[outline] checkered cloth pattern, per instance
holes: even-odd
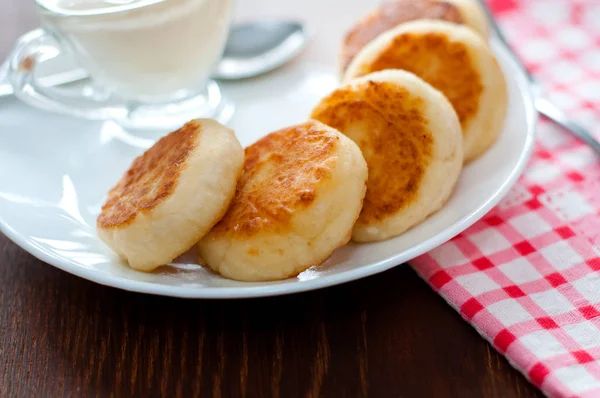
[[[524,174],[505,199],[481,221],[446,244],[413,261],[411,266],[469,323],[535,385],[550,397],[600,397],[600,161],[589,148],[549,121],[540,118],[534,154]],[[549,99],[591,130],[596,136],[600,136],[600,0],[491,0],[490,4],[509,38],[532,72],[544,83]]]

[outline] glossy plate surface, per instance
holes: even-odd
[[[364,277],[406,262],[452,238],[482,217],[502,198],[521,173],[532,150],[536,116],[525,76],[504,51],[493,42],[493,48],[507,77],[510,101],[504,131],[495,146],[482,157],[464,169],[455,192],[444,208],[417,227],[397,238],[372,244],[350,245],[338,250],[324,265],[307,270],[297,277],[279,282],[243,283],[225,279],[193,263],[193,253],[183,256],[176,263],[149,274],[133,271],[121,262],[96,236],[95,220],[106,193],[135,157],[155,141],[157,135],[131,136],[112,123],[91,122],[42,112],[25,106],[12,97],[0,99],[0,230],[16,243],[38,258],[63,270],[98,283],[137,292],[192,298],[238,298],[284,294],[316,289]],[[243,145],[248,145],[268,132],[304,120],[314,105],[337,85],[336,44],[351,21],[366,11],[364,2],[339,0],[323,2],[318,14],[318,1],[311,0],[296,10],[285,10],[290,14],[304,17],[313,36],[310,49],[294,63],[275,72],[255,79],[223,85],[223,91],[236,105],[237,109],[231,124]],[[334,23],[321,17],[323,12],[331,16],[337,3],[348,11]],[[270,13],[277,3],[269,0],[249,2],[263,5]],[[245,3],[239,11],[242,17],[251,11]]]

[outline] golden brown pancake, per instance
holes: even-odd
[[[423,98],[414,95],[405,88],[391,82],[381,82],[367,81],[351,89],[345,88],[338,89],[323,100],[310,116],[342,132],[358,144],[368,164],[369,172],[367,191],[359,221],[365,225],[380,221],[404,208],[417,200],[419,187],[425,171],[431,163],[433,142],[424,111],[425,104]],[[368,136],[363,131],[369,131]]]
[[[344,79],[346,81],[378,71],[398,69],[410,72],[418,76],[443,93],[451,103],[458,116],[463,132],[465,162],[473,159],[490,147],[496,139],[501,130],[507,104],[506,86],[502,72],[494,56],[485,42],[473,29],[452,23],[436,20],[417,20],[404,23],[382,34],[365,46],[353,60],[346,72]]]
[[[335,249],[345,244],[350,239],[352,228],[360,212],[366,188],[367,166],[358,146],[336,130],[316,121],[310,121],[271,133],[246,149],[246,158],[244,171],[231,206],[221,221],[198,244],[200,258],[214,270],[229,278],[247,281],[272,280],[287,278],[326,260]]]
[[[331,168],[336,164],[336,147],[339,141],[339,136],[326,131],[315,122],[308,122],[301,125],[288,128],[269,134],[245,150],[245,164],[243,174],[239,182],[235,197],[226,215],[214,228],[215,233],[228,232],[240,236],[267,231],[283,231],[289,227],[290,218],[295,211],[308,207],[316,200],[316,188],[331,176]]]
[[[123,226],[133,221],[137,214],[149,211],[158,205],[171,195],[176,186],[187,157],[195,149],[197,142],[197,135],[202,133],[199,121],[192,120],[176,131],[162,138],[153,146],[142,155],[137,158],[115,187],[109,191],[107,200],[102,207],[102,212],[97,220],[98,226],[105,228],[113,228]]]
[[[396,0],[394,1],[387,1],[366,16],[355,25],[351,29],[346,35],[342,44],[342,70],[344,71],[359,51],[368,43],[384,32],[402,23],[413,20],[420,19],[437,19],[460,24],[463,20],[457,6],[442,0]]]
[[[97,235],[136,270],[149,271],[168,263],[189,249],[211,230],[224,214],[235,193],[237,183],[242,171],[244,160],[244,152],[233,131],[213,120],[199,119],[188,123],[183,127],[159,140],[141,156],[137,158],[111,191],[97,220]]]
[[[324,98],[314,110],[311,117],[336,128],[358,144],[367,163],[369,172],[366,194],[362,211],[354,227],[353,239],[360,242],[381,240],[396,236],[423,220],[442,206],[450,194],[462,167],[462,146],[461,131],[457,116],[448,100],[437,90],[413,74],[400,70],[386,70],[352,80]]]
[[[360,75],[364,75],[374,72],[389,69],[402,69],[417,75],[442,92],[448,99],[457,113],[461,125],[465,128],[471,119],[478,111],[480,96],[483,90],[479,73],[473,63],[466,46],[460,42],[452,41],[443,33],[406,33],[398,35],[386,49],[379,54],[377,58],[370,63],[362,67]]]

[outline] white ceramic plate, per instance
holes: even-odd
[[[135,157],[151,144],[156,137],[131,137],[112,123],[96,123],[38,111],[21,104],[14,98],[0,99],[0,230],[21,247],[40,259],[70,273],[98,283],[132,291],[189,298],[234,298],[276,295],[312,290],[361,278],[406,262],[445,242],[477,221],[499,201],[520,175],[532,150],[536,117],[526,78],[503,49],[493,46],[507,77],[510,96],[508,113],[501,137],[491,150],[464,170],[454,194],[444,208],[420,225],[399,237],[379,243],[347,246],[339,250],[322,266],[314,267],[291,279],[266,283],[245,283],[228,280],[194,264],[192,255],[184,256],[175,263],[150,274],[135,272],[125,265],[96,237],[95,220],[106,193]],[[224,93],[236,103],[237,111],[231,124],[243,145],[248,145],[270,131],[304,120],[314,105],[337,84],[334,45],[348,24],[366,10],[358,5],[361,1],[350,1],[349,12],[332,27],[328,20],[314,18],[309,26],[314,35],[326,35],[326,40],[313,40],[311,49],[296,62],[268,76],[224,86]],[[317,8],[317,0],[309,0],[308,7]],[[303,16],[310,19],[310,12],[306,12]]]

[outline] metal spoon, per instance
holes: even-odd
[[[287,63],[303,50],[307,42],[307,37],[303,24],[293,21],[260,21],[238,25],[234,25],[230,31],[223,56],[213,73],[213,78],[225,80],[234,80],[252,77],[269,72]],[[40,83],[46,86],[53,86],[76,82],[89,77],[84,69],[74,69],[40,79]],[[2,72],[6,67],[6,61],[0,68],[0,97],[12,94],[12,86],[6,81]]]
[[[234,80],[252,77],[271,71],[283,65],[299,54],[304,48],[307,42],[307,36],[302,23],[291,21],[266,21],[237,25],[232,29],[228,38],[223,57],[213,73],[213,78],[225,80]]]

